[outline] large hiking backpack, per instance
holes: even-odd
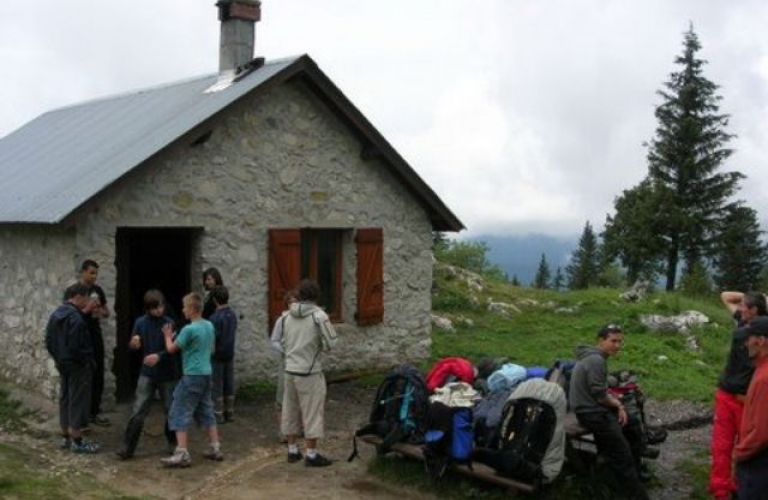
[[[474,445],[473,413],[471,407],[461,406],[448,406],[438,401],[430,404],[426,420],[425,444],[423,450],[426,470],[431,477],[436,480],[441,478],[448,466],[454,463],[465,464],[471,468],[471,457]]]
[[[356,436],[375,435],[381,438],[382,442],[377,448],[377,452],[381,454],[390,451],[392,444],[399,442],[423,443],[424,423],[429,402],[427,390],[423,375],[415,366],[404,364],[395,367],[390,370],[378,387],[372,406],[368,424],[356,431],[353,440],[353,452],[349,458],[349,462],[357,456]]]
[[[490,466],[501,475],[537,484],[541,481],[550,483],[559,474],[564,460],[565,438],[563,423],[566,403],[562,388],[556,384],[539,379],[531,379],[520,384],[510,397],[503,410],[499,433],[499,440],[496,448],[477,448],[472,459]]]

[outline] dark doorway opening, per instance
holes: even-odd
[[[116,237],[117,283],[115,307],[117,314],[117,333],[113,369],[116,379],[116,397],[119,402],[130,399],[134,394],[142,360],[139,353],[130,350],[128,346],[135,319],[143,314],[143,295],[148,289],[155,288],[160,290],[166,298],[166,314],[174,318],[180,327],[182,323],[181,306],[183,296],[191,291],[191,267],[193,242],[200,229],[194,228],[118,228]]]

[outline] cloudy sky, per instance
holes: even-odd
[[[739,136],[731,144],[737,151],[725,168],[744,172],[748,177],[740,194],[767,222],[768,97],[768,2],[757,0],[413,0],[364,1],[360,0],[262,0],[262,20],[257,26],[256,55],[275,58],[308,53],[410,163],[467,226],[469,235],[541,233],[558,236],[579,235],[587,219],[600,228],[616,194],[636,184],[646,173],[644,142],[652,138],[656,124],[652,111],[660,102],[656,93],[675,68],[674,58],[682,52],[683,33],[692,23],[704,47],[699,56],[709,61],[704,74],[721,87],[722,111],[731,115],[729,131]],[[214,0],[133,0],[127,3],[98,0],[40,0],[0,3],[1,137],[47,110],[94,98],[214,72],[218,69],[218,25]]]

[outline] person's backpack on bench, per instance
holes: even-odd
[[[548,483],[554,480],[560,472],[564,460],[565,446],[565,434],[563,426],[566,404],[564,392],[558,384],[538,379],[531,379],[520,384],[511,395],[504,408],[500,425],[498,448],[476,448],[472,459],[495,469],[500,475],[536,484],[540,482]]]
[[[391,369],[379,386],[373,402],[368,424],[356,431],[353,440],[353,452],[349,458],[349,462],[357,456],[356,436],[375,435],[381,438],[382,442],[376,450],[380,453],[387,453],[393,444],[399,442],[423,443],[424,421],[427,412],[428,402],[428,394],[423,375],[415,366],[404,364]]]

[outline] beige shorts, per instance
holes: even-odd
[[[300,434],[303,428],[305,439],[318,439],[324,437],[324,410],[326,395],[326,382],[323,372],[306,376],[300,376],[284,373],[284,389],[282,413],[281,433],[286,436]]]

